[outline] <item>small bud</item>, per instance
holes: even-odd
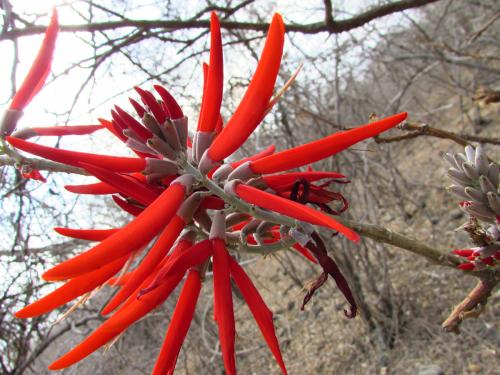
[[[469,186],[466,186],[464,190],[467,196],[474,201],[481,203],[486,203],[486,194],[482,191],[478,189],[473,188]]]
[[[490,163],[488,169],[487,176],[490,181],[493,185],[494,187],[498,189],[499,185],[499,166],[493,163]]]
[[[181,118],[173,119],[171,120],[177,133],[181,148],[185,150],[187,146],[188,132],[188,119],[187,117],[183,117]]]
[[[230,173],[228,177],[227,176],[228,181],[236,179],[244,181],[256,175],[252,170],[250,166],[252,162],[248,161],[239,166],[233,171]]]
[[[500,197],[497,193],[493,192],[488,192],[486,195],[488,203],[493,212],[497,215],[500,215]]]
[[[212,224],[209,237],[210,240],[215,239],[225,239],[226,228],[225,221],[225,212],[221,210],[217,211],[216,210],[212,218]]]
[[[475,164],[476,169],[480,175],[486,175],[486,174],[488,170],[488,163],[483,147],[480,145],[476,147]]]
[[[485,193],[492,192],[496,192],[496,190],[495,188],[489,179],[484,175],[481,175],[479,179],[479,183],[482,191]]]
[[[159,137],[155,135],[153,135],[153,137],[148,140],[147,143],[148,147],[149,147],[160,154],[167,158],[171,160],[175,160],[176,158],[176,154],[169,144],[164,141]]]
[[[7,109],[4,113],[0,121],[0,135],[5,136],[11,135],[14,131],[20,118],[22,117],[23,113],[22,111],[13,109]]]
[[[466,186],[471,184],[471,182],[469,178],[465,175],[465,173],[456,169],[452,168],[448,170],[448,173],[449,177],[460,185],[462,185]]]
[[[448,187],[447,188],[447,189],[449,192],[454,194],[461,198],[468,200],[471,198],[464,192],[464,186],[452,185]]]
[[[165,176],[173,175],[178,173],[178,168],[177,164],[172,161],[168,160],[164,160],[153,158],[146,158],[146,167],[143,172],[145,174],[161,174]]]
[[[466,155],[468,161],[474,163],[475,159],[475,149],[470,145],[468,145],[465,147],[465,151]]]
[[[467,177],[471,179],[471,180],[475,180],[479,178],[479,175],[473,164],[474,163],[469,162],[467,163],[463,163],[462,165],[462,169]]]

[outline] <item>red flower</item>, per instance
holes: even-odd
[[[257,69],[241,102],[225,126],[220,115],[223,82],[222,45],[219,21],[212,13],[210,59],[204,70],[205,82],[197,133],[192,141],[188,135],[187,118],[171,94],[162,86],[153,86],[161,101],[150,91],[135,87],[141,102],[129,99],[138,118],[116,105],[111,112],[111,120],[99,119],[101,125],[36,128],[16,133],[19,137],[6,137],[13,147],[47,159],[84,169],[101,181],[85,185],[66,185],[67,190],[78,194],[111,195],[116,204],[134,217],[126,226],[113,229],[85,229],[55,228],[61,235],[98,242],[88,250],[49,269],[42,275],[46,280],[66,282],[58,289],[21,310],[15,315],[25,318],[46,313],[104,285],[117,287],[118,291],[101,312],[111,316],[80,344],[51,365],[50,369],[61,369],[70,366],[117,337],[132,324],[165,301],[182,280],[187,275],[153,373],[172,373],[182,344],[190,325],[207,267],[212,263],[214,291],[214,308],[225,369],[228,374],[236,374],[235,343],[236,333],[230,279],[234,280],[250,309],[265,340],[283,373],[287,373],[278,342],[271,313],[248,276],[231,255],[232,249],[266,254],[284,248],[292,247],[324,270],[304,299],[304,304],[331,275],[350,306],[348,317],[356,314],[355,299],[346,281],[315,230],[319,226],[341,233],[352,241],[359,241],[359,235],[327,214],[339,214],[348,208],[347,200],[339,193],[330,190],[331,184],[348,182],[342,174],[334,172],[298,171],[287,172],[333,155],[356,143],[391,128],[406,118],[405,113],[318,140],[277,154],[273,145],[263,151],[238,161],[223,162],[242,145],[285,90],[272,98],[281,60],[285,29],[280,15],[274,15]],[[137,157],[121,157],[65,150],[44,146],[24,140],[33,135],[50,135],[87,134],[104,127],[133,151]],[[145,252],[135,268],[129,269],[135,256]],[[337,212],[328,205],[339,200],[342,206]],[[46,63],[39,62],[36,71],[47,69]]]

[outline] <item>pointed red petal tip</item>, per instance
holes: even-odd
[[[93,270],[113,261],[119,257],[126,255],[140,248],[150,242],[171,219],[179,208],[185,196],[186,190],[184,185],[180,184],[173,184],[168,188],[150,205],[138,216],[132,221],[117,232],[89,250],[61,263],[45,272],[42,276],[45,280],[63,280],[74,277]]]
[[[210,132],[214,131],[219,119],[220,109],[222,100],[223,78],[223,56],[221,35],[220,24],[216,13],[212,11],[211,18],[211,35],[210,58],[206,80],[205,79],[206,87],[204,88],[203,101],[201,107],[200,118],[197,131]]]
[[[54,230],[58,233],[62,235],[67,237],[85,240],[92,241],[102,241],[115,233],[121,229],[116,228],[114,229],[76,229],[60,227],[55,227]]]
[[[116,172],[126,173],[133,172],[139,172],[143,171],[146,165],[145,160],[140,158],[120,157],[80,152],[60,149],[41,145],[13,137],[7,136],[7,141],[14,147],[24,151],[47,159],[74,166],[79,167],[81,162],[85,162],[94,165]]]
[[[50,71],[51,64],[59,27],[57,13],[56,9],[54,7],[50,22],[46,30],[44,39],[37,55],[28,73],[21,86],[14,96],[9,108],[15,110],[22,110],[41,89]]]
[[[257,174],[266,174],[279,172],[300,167],[326,158],[336,154],[359,142],[377,135],[382,132],[394,127],[403,121],[407,118],[407,113],[403,112],[353,129],[336,133],[322,139],[280,152],[251,163],[251,170]]]
[[[213,251],[213,275],[214,297],[214,309],[216,315],[222,354],[225,369],[228,375],[236,375],[235,350],[235,326],[233,306],[232,291],[231,287],[229,265],[230,257],[226,250],[224,240],[216,239],[211,240]]]
[[[158,85],[153,85],[154,88],[158,93],[167,107],[171,119],[179,119],[185,117],[182,110],[175,98],[171,95],[169,91],[162,86]]]
[[[121,308],[112,316],[100,326],[82,342],[49,366],[49,370],[59,370],[70,366],[86,357],[119,335],[129,327],[159,305],[164,302],[182,279],[182,275],[179,277],[170,279],[155,290],[139,299],[134,298],[128,303]]]
[[[343,234],[345,237],[354,242],[360,242],[360,237],[356,232],[325,214],[312,208],[290,200],[268,193],[247,185],[239,183],[234,188],[236,194],[241,198],[247,202],[272,211],[295,218],[295,219],[330,228]]]
[[[49,73],[59,28],[56,9],[54,8],[50,22],[45,33],[44,39],[33,64],[21,86],[14,96],[10,105],[9,109],[22,110],[41,89]]]
[[[158,194],[150,189],[147,185],[140,182],[128,176],[117,173],[106,171],[108,170],[86,163],[80,163],[81,166],[90,173],[105,183],[115,187],[121,193],[131,197],[138,201],[140,203],[146,206],[153,202],[158,196]]]
[[[240,147],[250,135],[261,121],[272,96],[274,87],[279,70],[283,50],[285,27],[282,19],[279,14],[275,14],[271,23],[265,45],[255,73],[239,105],[231,118],[208,150],[207,157],[214,162],[218,162],[230,155]]]
[[[155,365],[152,375],[164,375],[171,368],[175,368],[176,359],[189,329],[194,315],[195,309],[201,289],[201,279],[198,271],[190,270],[188,274],[187,278],[182,289],[169,325],[166,333],[165,338]]]
[[[165,122],[167,115],[152,93],[148,91],[144,90],[137,86],[133,87],[140,96],[142,101],[151,111],[156,120],[161,124]]]
[[[273,315],[267,306],[251,280],[240,265],[231,257],[229,257],[230,261],[230,273],[235,282],[242,294],[251,312],[254,317],[265,340],[273,355],[278,363],[283,374],[287,375],[287,371],[283,359],[274,327],[273,319]]]

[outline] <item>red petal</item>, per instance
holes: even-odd
[[[158,196],[156,192],[150,189],[147,185],[142,183],[131,177],[108,171],[105,169],[85,163],[80,163],[83,168],[102,181],[114,187],[124,194],[147,206],[155,200]]]
[[[262,151],[249,157],[240,160],[232,163],[231,166],[234,169],[241,165],[242,164],[248,161],[251,161],[258,160],[264,157],[271,155],[275,152],[275,146],[273,143],[272,145],[268,147]]]
[[[230,256],[230,273],[236,284],[240,290],[258,325],[266,342],[284,374],[286,375],[287,371],[282,357],[273,322],[273,315],[267,306],[254,285],[251,280],[240,265]]]
[[[211,240],[213,248],[213,274],[214,296],[214,309],[216,312],[219,335],[224,364],[225,369],[228,375],[236,375],[235,352],[235,325],[233,307],[232,293],[230,281],[229,266],[230,257],[226,250],[224,240],[218,239]]]
[[[136,289],[158,265],[168,252],[180,234],[186,224],[181,217],[175,215],[159,236],[155,243],[135,270],[130,278],[123,286],[120,290],[102,310],[102,315],[107,315],[112,311],[131,295]]]
[[[105,195],[108,194],[114,194],[119,192],[118,189],[106,183],[102,182],[97,183],[81,185],[67,185],[63,187],[70,192],[80,194]]]
[[[317,225],[324,226],[335,230],[341,233],[349,239],[356,242],[359,242],[359,237],[354,231],[323,213],[301,204],[260,190],[244,184],[238,184],[235,189],[237,195],[249,203],[256,205],[275,212]]]
[[[275,154],[251,163],[251,170],[257,174],[265,174],[274,173],[295,168],[324,159],[338,153],[351,146],[365,139],[370,138],[397,125],[406,119],[408,113],[405,112],[368,124],[349,130],[336,133],[322,139],[312,142],[287,150]]]
[[[122,256],[140,248],[150,242],[153,237],[169,222],[183,201],[185,194],[185,187],[180,184],[173,184],[163,192],[161,196],[132,221],[116,233],[106,239],[91,249],[81,254],[63,262],[46,272],[43,276],[46,280],[62,280],[73,277],[100,267]]]
[[[70,366],[86,357],[117,336],[132,324],[140,319],[163,302],[167,298],[182,279],[183,275],[175,275],[164,283],[157,289],[139,299],[134,298],[130,303],[125,305],[105,322],[81,343],[75,347],[69,352],[51,364],[48,369],[55,370],[63,369]]]
[[[156,90],[161,97],[167,108],[172,119],[179,119],[184,117],[183,111],[173,96],[163,87],[159,85],[154,85],[155,90]]]
[[[54,230],[58,233],[64,236],[79,239],[91,241],[102,241],[120,230],[119,228],[113,229],[103,229],[99,230],[95,229],[75,229],[59,227],[55,227]]]
[[[266,110],[272,95],[275,83],[279,70],[283,48],[285,28],[283,21],[280,15],[276,14],[273,18],[265,45],[255,73],[243,98],[233,115],[224,128],[214,141],[208,151],[208,156],[214,161],[218,162],[230,155],[240,147],[254,130],[261,121]]]
[[[213,132],[219,119],[220,109],[222,100],[223,78],[223,59],[221,35],[219,21],[215,12],[211,13],[211,35],[210,58],[206,83],[206,88],[204,89],[203,102],[201,108],[200,118],[197,131],[209,132]]]
[[[84,294],[93,290],[105,282],[120,270],[128,259],[127,255],[96,270],[82,275],[70,280],[65,284],[39,300],[29,305],[16,313],[16,317],[21,318],[35,317],[48,312],[59,307]]]
[[[199,272],[191,269],[188,274],[187,278],[182,289],[169,325],[167,332],[154,368],[152,374],[155,375],[163,375],[170,369],[175,367],[176,360],[186,335],[189,329],[195,310],[196,305],[201,289],[201,282]]]
[[[85,162],[91,164],[117,172],[127,173],[134,172],[141,172],[145,167],[145,160],[137,158],[119,157],[72,151],[60,149],[44,146],[12,137],[7,137],[8,142],[14,147],[38,156],[51,160],[78,167],[80,162]]]
[[[102,125],[74,125],[72,126],[57,126],[39,127],[35,127],[31,128],[37,135],[42,136],[54,136],[77,135],[83,135],[90,134],[105,127]]]
[[[50,70],[56,40],[59,28],[56,8],[54,9],[52,15],[50,23],[46,30],[44,39],[41,47],[27,75],[18,91],[16,93],[10,105],[9,109],[22,110],[29,102],[41,89]]]

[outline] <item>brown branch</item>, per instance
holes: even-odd
[[[321,22],[306,24],[287,24],[286,28],[288,32],[296,32],[306,34],[314,34],[324,32],[331,33],[340,33],[357,28],[378,18],[402,11],[433,3],[439,0],[401,0],[374,7],[353,17],[347,19],[336,21],[332,21],[326,20]],[[164,31],[169,31],[193,29],[209,28],[209,20],[134,20],[124,19],[117,21],[112,21],[89,24],[61,25],[61,32],[94,32],[99,31],[114,30],[122,28],[135,28],[151,30],[156,29],[161,29]],[[260,23],[229,21],[221,21],[221,27],[227,30],[239,30],[258,31],[265,32],[268,28],[268,24],[264,23]],[[22,29],[16,29],[5,32],[0,35],[0,40],[13,40],[25,36],[43,33],[46,27],[41,25],[29,26]]]
[[[400,129],[412,131],[414,132],[403,135],[391,137],[383,137],[377,136],[373,139],[378,143],[387,143],[398,142],[404,140],[412,139],[421,136],[431,136],[444,139],[449,139],[465,147],[471,143],[469,142],[489,143],[491,144],[500,145],[500,139],[491,137],[484,137],[466,134],[459,134],[432,127],[426,124],[416,123],[407,123]]]
[[[461,263],[459,258],[449,252],[443,251],[427,245],[423,243],[400,234],[380,226],[372,224],[366,224],[355,222],[354,221],[336,217],[336,219],[340,221],[360,234],[376,241],[392,245],[404,249],[413,253],[424,257],[430,261],[437,264],[454,268]]]
[[[479,316],[482,312],[489,296],[494,288],[498,284],[498,279],[494,280],[480,280],[477,284],[464,300],[460,304],[455,307],[450,315],[442,324],[443,329],[448,332],[459,333],[459,327],[463,320],[470,318]]]

